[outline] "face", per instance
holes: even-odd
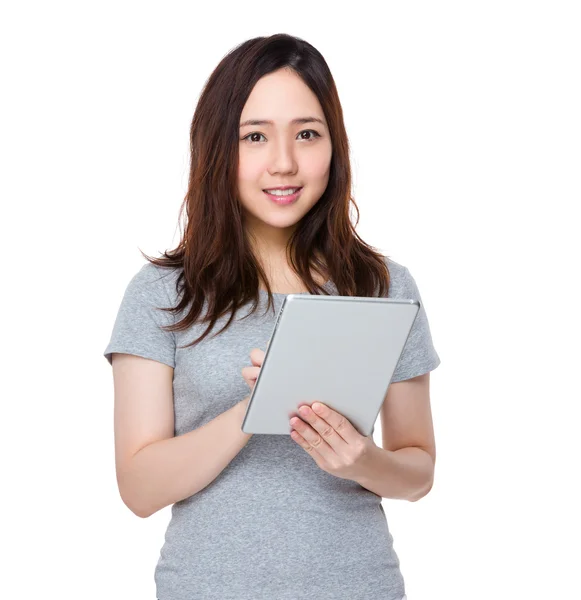
[[[299,221],[321,197],[328,184],[332,151],[330,136],[321,106],[316,96],[295,73],[281,70],[266,75],[256,83],[242,111],[240,123],[248,120],[273,121],[269,123],[243,125],[239,130],[239,152],[238,191],[243,210],[247,230],[274,249],[281,249]],[[302,188],[298,199],[291,204],[280,205],[271,200],[263,190],[270,188],[288,185]],[[293,124],[292,120],[305,117],[319,118],[322,122],[313,121]]]

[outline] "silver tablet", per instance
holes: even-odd
[[[256,434],[291,434],[290,418],[297,415],[299,406],[319,401],[344,415],[363,436],[371,435],[394,372],[420,307],[418,300],[340,296],[289,294],[285,298],[279,312],[266,352],[264,360],[250,398],[242,425],[242,432]]]

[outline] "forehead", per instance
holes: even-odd
[[[252,125],[258,125],[270,127],[290,127],[307,123],[317,123],[326,127],[326,123],[320,103],[317,97],[297,74],[284,71],[278,71],[264,76],[256,83],[243,108],[240,119],[240,127]]]

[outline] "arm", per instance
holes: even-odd
[[[412,501],[417,501],[428,493],[432,486],[434,475],[434,466],[431,456],[421,448],[415,447],[406,447],[393,451],[386,450],[373,444],[361,460],[361,472],[353,479],[367,489],[384,498],[401,499]]]
[[[113,354],[113,363],[115,390],[115,450],[118,486],[123,501],[135,515],[145,518],[165,507],[193,495],[211,483],[244,447],[252,435],[242,432],[241,425],[249,396],[201,427],[174,438],[174,421],[172,385],[173,369],[162,363],[129,354]]]
[[[240,402],[197,429],[182,435],[158,441],[143,448],[133,456],[124,474],[123,487],[134,508],[132,512],[144,518],[150,516],[165,507],[195,494],[214,481],[246,444],[252,435],[242,432],[241,425],[245,410],[244,402]]]
[[[355,480],[361,485],[382,497],[417,501],[428,493],[433,486],[436,455],[436,451],[430,403],[429,384],[430,372],[418,376],[391,384],[381,409],[382,437],[383,448],[373,445],[361,461],[361,471]]]

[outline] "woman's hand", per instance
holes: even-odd
[[[242,368],[242,375],[251,390],[253,390],[260,371],[260,369],[263,363],[265,355],[265,351],[261,350],[255,347],[250,353],[251,362],[253,366],[249,367]],[[268,343],[267,346],[268,349]]]
[[[294,417],[290,420],[291,430],[291,438],[299,444],[305,451],[309,453],[321,469],[337,477],[347,479],[353,479],[359,471],[359,463],[370,447],[376,444],[371,436],[362,436],[355,428],[348,419],[338,412],[323,404],[316,402],[310,407],[304,404],[299,407],[299,417]],[[250,353],[251,362],[253,366],[242,368],[242,374],[250,389],[254,387],[264,360],[265,352],[255,347]],[[250,397],[245,398],[247,406]],[[307,413],[301,414],[306,407]]]
[[[376,445],[372,436],[362,436],[348,419],[338,412],[319,402],[314,402],[311,407],[303,404],[299,409],[300,417],[294,417],[290,419],[291,431],[291,438],[299,444],[314,460],[321,469],[339,478],[354,480],[360,470],[358,465],[370,448]]]

